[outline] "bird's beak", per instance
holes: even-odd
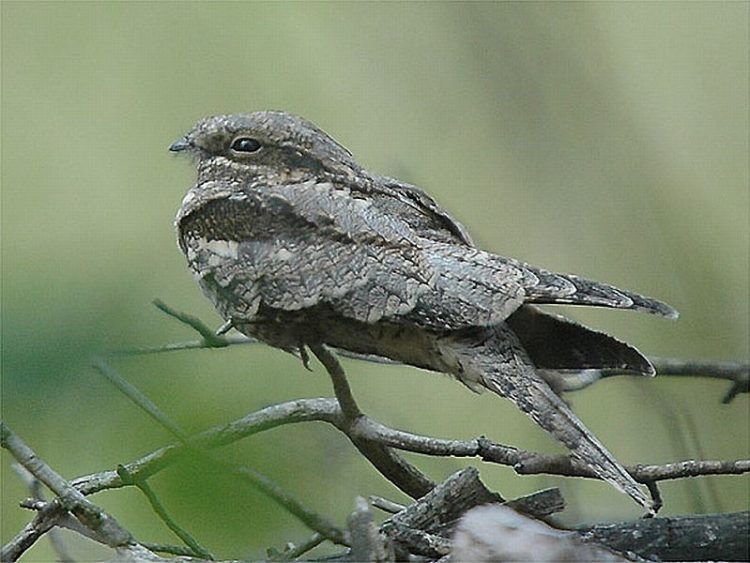
[[[187,137],[182,137],[171,144],[168,151],[175,152],[179,152],[187,150],[191,148],[192,144]]]

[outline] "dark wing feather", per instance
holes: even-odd
[[[555,273],[514,260],[497,256],[497,260],[517,268],[523,272],[523,285],[527,303],[544,304],[559,304],[580,305],[635,310],[674,319],[678,317],[678,312],[666,303],[604,283],[581,278],[575,275]]]
[[[527,305],[520,308],[508,318],[506,322],[516,335],[537,368],[554,370],[605,369],[627,370],[646,375],[654,375],[655,371],[651,363],[635,348],[609,335],[589,328],[562,317],[546,313],[532,306]]]

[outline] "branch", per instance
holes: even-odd
[[[186,443],[191,447],[201,449],[211,449],[227,445],[261,432],[283,425],[314,421],[325,421],[335,426],[342,414],[335,399],[320,398],[291,401],[271,406],[249,414],[235,421],[215,427],[190,437]],[[189,452],[188,445],[175,443],[158,449],[124,466],[134,478],[147,478],[175,463]],[[71,483],[86,496],[101,491],[125,486],[117,472],[111,470],[80,477]]]
[[[207,454],[206,450],[226,445],[281,425],[312,421],[326,422],[344,433],[358,450],[393,484],[419,501],[396,514],[384,528],[399,545],[408,546],[408,553],[437,557],[446,554],[450,546],[444,531],[453,524],[452,512],[483,497],[485,503],[503,499],[480,486],[479,497],[465,496],[447,497],[437,504],[452,506],[450,510],[436,509],[431,500],[445,494],[444,483],[439,487],[394,451],[400,450],[434,456],[477,457],[487,462],[511,466],[519,474],[552,474],[583,477],[597,477],[585,466],[573,461],[566,455],[549,455],[526,451],[495,443],[482,436],[473,440],[448,440],[417,435],[387,427],[362,414],[352,394],[343,369],[334,354],[321,344],[308,345],[331,376],[337,400],[321,398],[292,401],[260,410],[235,421],[192,436],[186,435],[147,398],[125,380],[103,360],[97,360],[95,367],[151,416],[176,436],[180,442],[159,449],[115,471],[107,471],[82,477],[69,484],[41,460],[1,422],[2,444],[26,468],[58,496],[54,501],[32,503],[38,512],[33,521],[2,549],[2,560],[15,560],[42,535],[56,526],[69,527],[133,557],[159,558],[148,550],[146,544],[137,543],[114,519],[83,497],[99,491],[136,484],[142,489],[164,521],[185,540],[183,531],[170,518],[146,483],[146,479],[189,453]],[[279,554],[280,558],[297,557],[325,539],[348,546],[353,538],[361,543],[354,546],[363,553],[374,553],[375,542],[371,515],[367,503],[359,502],[350,528],[359,530],[356,538],[337,528],[287,495],[278,485],[251,469],[232,466],[210,455],[210,461],[269,495],[316,532],[308,542]],[[750,471],[750,460],[718,461],[687,460],[663,465],[635,465],[627,468],[636,480],[646,483],[653,492],[657,481],[691,476],[746,473]],[[748,365],[736,362],[692,362],[670,359],[654,359],[657,369],[662,375],[702,376],[731,380],[734,385],[726,402],[741,392],[748,392]],[[254,342],[246,337],[224,336],[224,328],[216,332],[195,317],[175,310],[157,301],[158,308],[199,332],[201,340],[122,352],[126,354],[154,353],[184,349],[224,347]],[[517,510],[539,516],[550,514],[563,507],[558,491],[543,491],[534,495],[508,503]],[[736,532],[747,533],[747,513],[730,522]],[[210,554],[195,543],[188,541],[195,553],[210,559]],[[414,519],[420,510],[438,521]],[[614,373],[600,373],[579,388]],[[181,548],[161,546],[177,554]],[[306,364],[307,356],[303,350],[301,355]]]
[[[747,540],[750,535],[750,512],[739,512],[728,514],[711,514],[691,516],[665,517],[582,527],[576,530],[585,540],[603,544],[622,552],[634,552],[644,558],[671,561],[700,561],[704,560],[743,561],[750,559],[750,545]]]
[[[431,456],[476,457],[488,462],[513,467],[518,474],[549,474],[596,478],[585,466],[575,463],[567,455],[551,455],[523,450],[495,443],[484,437],[466,441],[442,439],[418,435],[389,428],[363,415],[349,431],[360,440],[378,441],[381,445]],[[258,433],[284,425],[315,421],[326,422],[344,432],[346,427],[340,407],[335,399],[325,398],[296,400],[267,407],[227,424],[218,426],[191,437],[188,442],[194,447],[209,449],[225,446]],[[713,460],[688,460],[662,465],[633,465],[625,467],[640,482],[658,481],[705,475],[740,474],[750,472],[750,460],[719,461]],[[161,448],[124,466],[136,478],[148,477],[176,462],[186,453],[186,445],[173,444]],[[106,471],[80,477],[71,483],[86,496],[104,490],[125,486],[115,471]]]
[[[31,498],[35,504],[40,503],[46,505],[45,496],[43,492],[42,483],[18,463],[13,463],[12,467],[16,472],[21,480],[26,484],[32,494]],[[46,532],[49,541],[60,563],[73,562],[73,558],[69,555],[63,542],[57,531],[50,527]]]
[[[510,466],[519,474],[552,474],[568,476],[597,478],[595,474],[584,464],[574,461],[566,454],[554,455],[532,452],[495,443],[483,437],[468,441],[443,439],[427,437],[389,428],[363,415],[358,421],[355,431],[360,435],[398,449],[428,455],[462,457],[478,457],[485,461]],[[750,460],[718,461],[709,460],[703,461],[687,460],[663,465],[646,465],[642,464],[625,466],[629,473],[637,480],[643,483],[703,475],[717,475],[740,474],[750,472]]]
[[[749,512],[742,513],[647,519],[582,527],[570,531],[554,529],[492,504],[494,494],[486,490],[474,468],[467,468],[452,475],[424,497],[400,511],[382,524],[380,531],[391,539],[400,560],[410,560],[412,555],[420,555],[432,560],[442,557],[448,552],[458,560],[532,560],[540,557],[544,560],[629,561],[643,558],[678,561],[709,560],[748,560]],[[336,557],[337,562],[352,560],[350,553]],[[515,501],[504,504],[520,512]]]
[[[655,368],[658,376],[681,377],[698,377],[729,381],[733,384],[721,402],[726,404],[732,401],[738,394],[750,392],[750,363],[735,361],[703,360],[689,360],[670,358],[651,357],[649,360]],[[588,369],[579,371],[573,370],[567,370],[556,372],[552,371],[551,376],[560,379],[563,391],[571,392],[584,389],[604,378],[622,375],[630,375],[631,371],[615,370]]]
[[[59,501],[55,500],[46,504],[41,510],[39,510],[33,520],[22,529],[19,533],[0,549],[0,561],[15,561],[27,550],[46,533],[59,524],[60,519],[69,514],[61,505]]]
[[[323,365],[329,374],[333,384],[335,394],[346,420],[350,424],[354,424],[362,414],[353,396],[343,368],[337,358],[321,344],[312,344],[308,346]]]
[[[159,299],[155,299],[153,303],[157,308],[168,315],[189,326],[198,332],[203,338],[206,347],[224,347],[228,345],[224,338],[217,336],[217,332],[210,328],[198,318],[192,315],[178,311],[172,308]]]
[[[730,389],[721,401],[726,404],[730,402],[740,393],[750,393],[750,363],[745,362],[704,360],[685,360],[670,358],[652,358],[651,360],[659,375],[694,377],[700,377],[729,380],[733,383]]]
[[[194,538],[173,519],[152,489],[146,480],[137,480],[133,478],[121,464],[117,469],[118,474],[125,483],[134,485],[145,495],[154,511],[167,527],[189,547],[190,551],[189,555],[197,555],[205,559],[211,560],[215,559],[213,555]]]
[[[0,445],[11,453],[19,463],[37,479],[48,487],[57,497],[57,502],[63,514],[70,511],[86,527],[95,532],[101,542],[112,547],[124,546],[135,542],[129,532],[120,526],[117,521],[103,510],[86,499],[80,492],[53,470],[4,423],[0,420]],[[20,535],[2,549],[2,560],[12,560],[16,558],[47,530],[54,526],[61,515],[58,508],[53,505],[27,534]],[[41,533],[37,533],[45,528]]]

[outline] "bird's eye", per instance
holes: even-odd
[[[247,137],[238,137],[232,142],[231,147],[232,151],[247,153],[253,153],[258,151],[261,147],[260,142],[253,138]]]

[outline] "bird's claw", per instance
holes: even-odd
[[[231,319],[229,320],[228,320],[219,327],[215,332],[216,336],[221,336],[225,334],[230,331],[234,327],[234,323],[232,319]]]
[[[306,348],[304,344],[300,344],[298,348],[300,358],[305,368],[306,369],[311,372],[313,371],[310,365],[310,357]]]

